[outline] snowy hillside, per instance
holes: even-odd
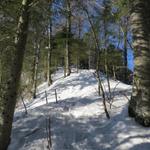
[[[111,90],[113,91],[114,101],[111,109],[109,109],[109,104],[107,105],[111,118],[110,120],[107,119],[103,107],[102,98],[98,96],[97,87],[97,81],[94,77],[92,70],[81,70],[80,73],[72,73],[70,77],[63,78],[63,73],[60,69],[53,77],[55,81],[49,88],[45,82],[38,89],[38,94],[36,99],[29,103],[27,103],[28,114],[26,116],[24,113],[24,108],[22,107],[17,109],[15,113],[13,125],[12,139],[8,150],[46,150],[48,145],[47,138],[47,132],[46,128],[48,119],[49,117],[51,122],[52,145],[51,149],[56,150],[150,150],[150,130],[141,126],[136,124],[133,119],[129,118],[127,112],[128,99],[130,96],[131,90],[131,86],[111,80]],[[103,76],[103,82],[104,88],[107,92],[107,82]],[[55,102],[55,90],[56,90],[58,99],[58,103]],[[48,104],[46,104],[46,97],[45,90],[48,98]]]

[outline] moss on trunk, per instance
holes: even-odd
[[[32,0],[23,0],[22,3],[22,8],[19,20],[17,34],[15,41],[15,47],[13,51],[12,58],[12,63],[7,66],[3,66],[5,63],[1,64],[3,68],[7,67],[6,69],[7,71],[8,68],[9,72],[6,72],[4,68],[4,70],[2,70],[2,74],[1,78],[3,79],[1,85],[2,85],[0,91],[0,150],[6,150],[9,144],[10,140],[11,131],[12,127],[13,116],[15,108],[17,93],[17,92],[19,85],[19,81],[21,73],[22,66],[24,53],[25,49],[26,41],[27,37],[27,33],[29,16],[29,6]],[[3,61],[7,61],[8,60],[3,57]]]

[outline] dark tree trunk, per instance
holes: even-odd
[[[104,26],[104,48],[105,46],[104,53],[104,58],[105,56],[104,61],[104,65],[106,76],[108,87],[109,97],[111,100],[111,89],[110,85],[109,72],[108,63],[108,59],[107,55],[108,57],[107,47],[108,39],[107,35],[108,33],[108,29],[107,18],[109,10],[108,8],[109,8],[107,3],[104,1],[104,8],[105,6],[104,11],[104,21],[103,19],[104,23],[103,22]]]
[[[2,70],[2,86],[0,90],[0,150],[6,150],[10,142],[10,138],[12,126],[13,116],[15,108],[16,102],[17,93],[19,85],[19,83],[21,72],[23,61],[23,59],[25,48],[26,43],[28,26],[29,16],[29,6],[32,1],[33,0],[24,0],[22,1],[22,5],[21,14],[19,20],[17,34],[15,41],[15,47],[13,53],[12,63],[10,67],[10,71],[8,76],[8,72],[5,72],[5,70]],[[4,57],[2,61],[6,61]]]
[[[128,108],[129,114],[130,116],[135,118],[136,121],[145,126],[150,126],[150,9],[149,11],[150,5],[150,1],[148,0],[135,0],[130,2],[132,2],[131,24],[132,26],[133,38],[134,42],[133,44],[135,57],[135,61],[134,80],[132,96],[129,105],[129,110]]]
[[[124,68],[125,66],[124,71],[124,82],[127,83],[127,76],[128,68],[127,70],[128,66],[127,53],[127,31],[125,31],[124,34]]]
[[[79,51],[78,49],[77,52],[76,58],[76,62],[77,74],[79,70],[79,68],[80,56]],[[82,25],[81,18],[79,18],[78,23],[78,38],[81,39],[81,27]]]
[[[48,64],[47,73],[48,85],[50,86],[52,83],[52,76],[51,78],[52,72],[52,2],[50,2],[49,6],[50,4],[50,9],[49,7],[50,11],[50,15],[49,18],[50,16],[49,23],[49,28],[48,32],[49,36],[48,51],[48,62],[47,60]]]
[[[127,40],[128,42],[128,17],[125,17],[124,20],[124,27],[122,27],[123,33],[124,48],[124,82],[127,83],[128,83],[128,57],[127,59],[128,51],[128,46],[127,48],[128,43]]]
[[[35,56],[34,60],[35,58],[34,63],[33,78],[33,98],[36,98],[37,85],[38,71],[39,64],[40,52],[40,45],[38,40],[36,38],[34,45],[36,46],[34,46],[35,54],[34,58]]]

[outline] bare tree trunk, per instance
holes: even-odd
[[[28,114],[26,104],[25,104],[23,96],[21,94],[21,100],[23,104],[25,111],[26,116]]]
[[[124,57],[124,82],[127,83],[128,68],[128,61],[127,56],[128,52],[127,54],[128,50],[127,52],[128,48],[127,50],[128,42],[128,17],[125,17],[124,20],[123,24],[125,25],[123,26],[120,25],[121,30],[123,34],[123,38],[124,44],[123,43],[124,49],[124,55],[123,53]]]
[[[71,36],[70,38],[71,32],[71,11],[70,0],[66,0],[67,2],[67,35],[66,42],[65,57],[65,68],[64,73],[65,77],[70,75],[71,74],[70,63],[71,59],[70,61],[70,40]]]
[[[91,64],[91,49],[90,47],[88,54],[88,68],[91,69],[92,69]]]
[[[108,87],[109,97],[111,100],[111,92],[110,83],[109,74],[108,65],[107,50],[107,41],[108,43],[107,34],[107,29],[108,31],[107,24],[107,20],[106,19],[108,11],[107,5],[105,1],[104,2],[104,8],[105,6],[104,13],[104,48],[105,46],[104,53],[105,53],[104,58],[105,56],[104,60],[104,62],[105,60],[104,65],[106,76]]]
[[[21,73],[23,61],[24,54],[27,37],[28,24],[29,18],[29,6],[32,1],[33,0],[23,0],[22,3],[21,16],[20,14],[19,21],[17,31],[17,35],[15,41],[15,50],[14,48],[12,63],[10,67],[10,72],[9,76],[7,71],[6,73],[5,70],[2,70],[2,77],[3,81],[2,82],[2,86],[0,90],[0,150],[6,150],[9,144],[10,140],[11,131],[12,127],[13,116],[15,108],[16,102],[17,92],[18,90]],[[7,76],[7,78],[4,77]]]
[[[96,59],[96,74],[98,81],[98,93],[100,97],[102,91],[103,102],[104,110],[106,114],[106,116],[109,120],[110,119],[109,112],[108,114],[106,103],[106,98],[104,88],[103,88],[101,79],[100,74],[100,63],[99,65],[100,61],[100,55],[101,55],[100,51],[100,47],[99,43],[98,38],[94,29],[94,27],[88,11],[84,6],[83,9],[86,13],[88,18],[88,20],[90,24],[92,29],[93,35],[95,41],[96,49],[97,58]]]
[[[36,39],[34,44],[36,45],[34,46],[35,52],[35,56],[34,65],[34,69],[33,84],[33,98],[36,98],[37,85],[38,71],[39,62],[40,52],[40,45],[38,41]]]
[[[124,82],[127,83],[127,76],[128,68],[127,70],[128,66],[127,53],[127,29],[125,29],[124,36],[124,68],[125,66],[124,71]]]
[[[150,27],[150,19],[149,21],[150,15],[149,11],[150,5],[150,1],[148,0],[134,0],[132,3],[131,24],[133,35],[133,44],[135,57],[134,64],[135,62],[134,77],[133,90],[131,99],[129,103],[129,107],[128,111],[130,116],[135,118],[136,121],[145,126],[150,126]]]
[[[77,50],[76,61],[77,72],[78,74],[79,68],[80,57],[79,50]],[[80,41],[81,38],[81,18],[79,18],[78,23],[78,37]]]
[[[101,85],[99,84],[101,84],[99,72],[100,63],[99,65],[100,61],[100,50],[99,41],[95,31],[94,28],[92,21],[89,14],[88,10],[83,6],[83,10],[86,12],[88,19],[89,23],[90,23],[93,35],[94,40],[95,40],[96,54],[96,72],[98,80],[98,93],[100,96],[101,92]]]
[[[48,65],[47,71],[47,75],[48,83],[49,87],[52,83],[52,78],[51,77],[52,73],[52,69],[51,66],[52,68],[51,62],[52,64],[52,2],[50,2],[49,6],[50,4],[49,8],[50,6],[49,10],[50,8],[50,14],[49,18],[50,16],[49,23],[49,32],[48,30],[49,35],[49,39],[48,52],[48,60],[47,63],[48,61],[47,67]]]
[[[116,75],[115,66],[113,64],[113,79],[116,80]]]

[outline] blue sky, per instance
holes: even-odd
[[[129,49],[128,52],[128,68],[133,71],[134,66],[134,62],[133,51]]]

